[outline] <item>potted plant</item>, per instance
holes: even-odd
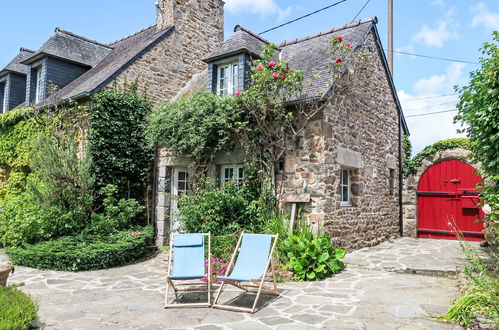
[[[0,265],[0,286],[6,286],[7,280],[8,277],[11,272],[13,273],[14,271],[14,267],[9,265]]]

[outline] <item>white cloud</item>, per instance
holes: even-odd
[[[476,5],[471,7],[471,11],[475,14],[472,19],[471,27],[477,27],[482,26],[487,29],[494,30],[499,30],[499,13],[490,12],[484,3],[479,3]]]
[[[415,53],[415,50],[413,45],[411,44],[408,45],[399,47],[396,48],[397,53],[398,52],[411,53]],[[414,56],[409,56],[413,59],[417,57]],[[396,56],[401,56],[401,54],[397,54],[396,52]]]
[[[458,99],[458,95],[449,95],[447,94],[455,94],[453,86],[457,84],[461,85],[465,82],[463,71],[465,65],[461,63],[454,63],[447,67],[445,74],[435,75],[417,81],[413,86],[414,93],[410,94],[402,90],[398,93],[411,134],[410,138],[413,145],[413,152],[416,153],[422,150],[426,146],[443,139],[458,137],[464,137],[463,133],[457,133],[457,129],[460,129],[460,124],[454,124],[453,119],[457,112],[448,112],[424,116],[410,117],[406,117],[408,116],[455,109]],[[440,95],[448,95],[448,96],[438,96]]]
[[[292,7],[281,8],[274,0],[226,0],[225,8],[230,12],[234,13],[247,12],[260,15],[262,17],[266,17],[270,15],[277,15],[279,21],[282,21],[290,15],[292,11]]]
[[[432,2],[431,5],[434,6],[438,6],[443,8],[445,5],[444,1],[442,0],[436,0]]]
[[[432,27],[426,24],[422,26],[420,31],[412,37],[412,41],[416,42],[420,42],[428,46],[441,48],[446,40],[455,35],[455,31],[451,31],[452,20],[439,20],[436,26]]]

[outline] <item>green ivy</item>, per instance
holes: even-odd
[[[187,98],[165,103],[155,108],[148,118],[147,133],[150,146],[159,145],[167,147],[176,156],[182,156],[189,155],[196,164],[209,164],[217,152],[230,150],[237,135],[245,125],[241,121],[242,112],[239,107],[237,101],[234,97],[220,97],[212,93],[198,92]]]
[[[106,91],[96,94],[92,98],[92,106],[90,110],[89,135],[89,155],[92,160],[91,171],[95,178],[95,191],[97,192],[108,184],[117,185],[120,197],[133,198],[143,201],[148,170],[151,164],[153,153],[152,149],[146,144],[144,129],[144,121],[147,114],[152,110],[149,102],[133,93],[132,92],[112,91]]]
[[[469,139],[465,138],[453,138],[439,141],[433,144],[426,147],[411,159],[407,158],[404,162],[403,172],[406,177],[410,175],[415,173],[426,157],[432,157],[439,152],[445,150],[456,148],[460,148],[468,150],[472,150],[472,144]],[[404,150],[407,152],[407,149]],[[405,149],[405,143],[404,146]]]

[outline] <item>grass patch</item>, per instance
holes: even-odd
[[[496,251],[490,250],[486,258],[481,258],[473,247],[467,242],[461,241],[461,247],[468,261],[463,273],[460,279],[462,284],[462,294],[451,305],[447,313],[439,317],[454,323],[467,327],[476,327],[480,322],[483,326],[485,322],[488,329],[499,329],[499,257]]]
[[[0,287],[0,329],[7,330],[18,330],[29,329],[37,316],[38,307],[27,294],[26,294],[12,286],[8,286],[6,287]]]
[[[123,265],[135,261],[143,257],[150,251],[153,235],[153,227],[145,227],[122,231],[106,236],[83,235],[63,237],[56,239],[22,247],[10,248],[6,248],[6,252],[14,264],[36,268],[66,271],[73,271],[92,270],[108,268]]]

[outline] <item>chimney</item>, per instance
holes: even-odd
[[[184,2],[181,0],[157,0],[155,5],[156,5],[157,14],[156,27],[157,31],[163,30],[175,25],[176,17],[175,18],[177,4],[181,4]]]

